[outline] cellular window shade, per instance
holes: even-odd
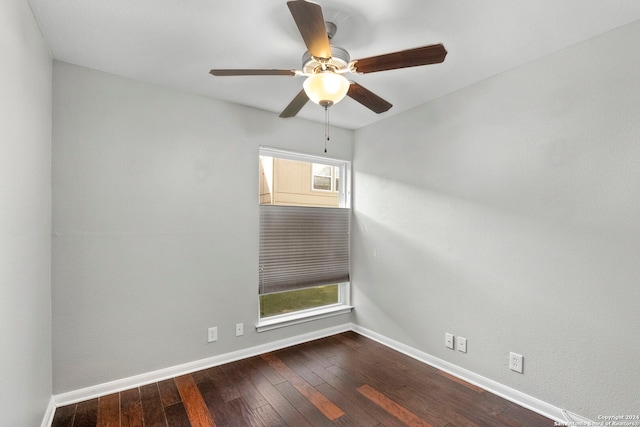
[[[349,227],[350,209],[342,208],[295,206],[261,205],[260,210],[259,276],[260,294],[264,294],[349,281]]]

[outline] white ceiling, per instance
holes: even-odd
[[[212,68],[259,68],[300,69],[305,47],[284,0],[28,0],[55,59],[127,77],[267,110],[279,114],[300,90],[304,77],[214,77],[207,73]],[[395,105],[388,112],[378,115],[348,98],[331,108],[332,125],[355,129],[402,111],[607,31],[640,19],[640,1],[636,0],[351,0],[319,0],[326,19],[338,24],[338,31],[332,42],[347,49],[353,59],[442,42],[449,53],[444,63],[419,67],[352,76],[357,82]],[[324,120],[323,108],[309,102],[297,116],[319,122]]]

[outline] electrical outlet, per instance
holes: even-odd
[[[217,327],[210,327],[212,328],[208,328],[208,341],[209,343],[217,341]]]
[[[236,326],[236,336],[242,336],[243,334],[243,323],[237,323]]]
[[[514,371],[519,373],[523,373],[523,357],[522,355],[511,352],[510,353],[509,360],[510,360],[509,364],[509,368]]]
[[[454,337],[453,335],[449,333],[445,333],[445,345],[447,348],[454,349]]]
[[[463,337],[458,337],[457,340],[457,347],[458,351],[465,353],[467,352],[467,339]]]

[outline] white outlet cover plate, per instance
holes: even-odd
[[[467,339],[463,337],[458,337],[457,341],[457,345],[458,351],[466,353],[467,351]]]
[[[454,337],[453,335],[449,333],[445,333],[445,346],[451,349],[454,349]]]
[[[509,364],[509,368],[514,371],[519,373],[523,373],[523,356],[519,354],[512,352],[510,352]]]
[[[243,323],[240,323],[236,324],[236,336],[242,336],[243,334]]]
[[[208,329],[208,343],[217,341],[217,327],[212,327]]]

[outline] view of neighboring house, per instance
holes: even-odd
[[[339,206],[339,167],[335,166],[264,156],[260,156],[260,204],[314,206]]]

